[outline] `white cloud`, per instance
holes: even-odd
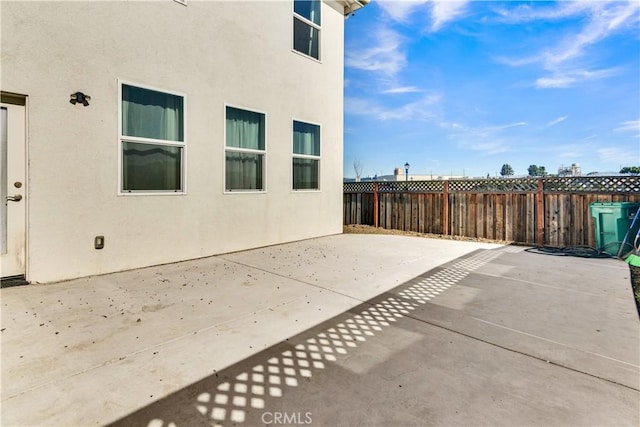
[[[507,9],[503,8],[495,10],[503,22],[512,23],[518,23],[529,22],[537,20],[544,20],[549,21],[563,19],[582,14],[587,10],[593,7],[590,1],[562,1],[557,3],[553,3],[552,6],[545,7],[543,3],[539,3],[534,7],[528,4],[522,4],[517,7]]]
[[[403,120],[401,121],[413,120],[424,121],[434,119],[438,114],[438,105],[441,99],[440,95],[434,94],[429,94],[416,101],[404,104],[398,107],[388,107],[369,99],[349,97],[345,97],[345,105],[344,107],[345,115],[360,115],[384,121],[391,120]]]
[[[572,86],[576,82],[576,78],[571,76],[563,75],[558,75],[551,77],[541,77],[536,80],[535,85],[538,88],[566,88]]]
[[[534,56],[532,57],[517,58],[499,57],[494,57],[494,60],[499,63],[514,67],[519,67],[533,64],[541,62],[539,56]]]
[[[466,10],[467,1],[453,1],[441,0],[432,2],[432,21],[431,31],[437,31],[450,22],[463,15]]]
[[[382,91],[383,94],[399,94],[412,93],[423,92],[421,91],[423,90],[413,86],[403,86],[399,87],[395,87]]]
[[[382,0],[375,3],[382,8],[392,19],[401,22],[406,22],[408,19],[414,12],[416,8],[422,6],[430,0]]]
[[[610,69],[588,70],[573,70],[561,71],[551,75],[552,76],[538,78],[535,83],[535,87],[540,88],[565,88],[570,87],[579,82],[583,82],[597,80],[609,77],[618,74],[621,70],[618,68],[608,68]]]
[[[634,17],[640,9],[640,3],[636,1],[629,2],[585,2],[591,7],[584,12],[588,12],[590,20],[578,34],[567,37],[554,49],[553,49],[545,55],[545,61],[548,65],[559,64],[563,63],[570,59],[583,55],[588,47],[608,37],[619,29],[624,28],[626,24],[631,24],[638,21],[638,16]]]
[[[528,126],[525,121],[496,125],[490,125],[478,127],[471,127],[456,123],[443,122],[439,125],[444,128],[450,130],[449,139],[456,141],[459,146],[465,149],[475,151],[480,153],[480,155],[488,156],[512,151],[512,144],[513,138],[509,138],[504,136],[510,129]]]
[[[348,49],[346,53],[345,66],[363,70],[379,72],[391,77],[407,65],[406,55],[402,49],[403,38],[396,32],[387,27],[381,26],[374,32],[375,36],[375,45],[361,49]]]
[[[561,116],[551,121],[546,124],[546,127],[551,127],[556,125],[560,123],[565,121],[568,117],[568,115],[563,115],[565,116]]]
[[[538,78],[534,85],[539,88],[566,88],[587,81],[606,78],[616,74],[621,70],[613,68],[591,70],[579,65],[578,61],[589,54],[589,61],[593,63],[599,59],[591,50],[592,46],[613,35],[626,30],[637,31],[637,26],[640,21],[640,2],[632,0],[630,1],[567,1],[557,2],[551,7],[523,5],[512,10],[497,11],[505,22],[513,23],[581,18],[584,23],[577,31],[564,36],[553,45],[533,55],[522,58],[498,58],[497,61],[511,66],[524,66],[538,63],[549,72],[549,75]]]
[[[485,155],[491,155],[503,153],[510,151],[510,147],[505,141],[501,140],[493,140],[495,141],[482,142],[478,142],[465,145],[470,149],[474,151],[478,151]]]
[[[466,6],[469,0],[382,0],[377,3],[387,14],[392,20],[402,23],[407,23],[414,14],[428,3],[430,7],[431,16],[430,31],[434,32],[439,30],[447,24],[463,15],[466,10]]]
[[[485,128],[487,130],[494,131],[498,131],[516,127],[526,126],[529,123],[525,122],[514,122],[516,123],[511,123],[503,125],[494,126]]]
[[[614,131],[617,132],[630,132],[635,134],[635,136],[640,137],[640,120],[630,120],[632,121],[628,121],[620,123],[619,127],[615,128]]]
[[[607,162],[616,166],[627,163],[631,159],[638,159],[638,151],[634,152],[631,150],[619,147],[607,147],[596,150],[599,157],[603,162]]]

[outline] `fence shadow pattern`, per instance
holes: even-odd
[[[596,202],[640,202],[640,176],[622,176],[618,177],[575,177],[532,179],[486,179],[470,180],[344,183],[343,225],[361,224],[408,231],[508,241],[531,245],[572,246],[577,245],[595,246],[596,240],[594,222],[590,212],[590,204]]]
[[[331,369],[332,364],[346,357],[360,346],[366,345],[367,341],[403,318],[411,318],[412,312],[457,284],[474,270],[499,257],[505,248],[479,251],[466,258],[460,259],[447,266],[439,268],[418,277],[397,288],[395,294],[386,294],[381,297],[362,304],[352,310],[322,324],[316,334],[303,333],[275,347],[281,351],[266,350],[248,360],[248,367],[232,367],[151,405],[116,422],[111,426],[175,427],[181,425],[210,425],[217,426],[245,424],[265,424],[263,414],[277,406],[273,402],[325,370]]]

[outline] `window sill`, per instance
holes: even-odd
[[[268,192],[265,190],[249,190],[251,189],[245,190],[228,190],[228,189],[223,192],[225,195],[228,194],[265,194]]]
[[[150,191],[139,191],[125,192],[119,191],[117,196],[182,196],[187,195],[186,191],[175,192],[157,191],[158,192]]]
[[[291,51],[296,54],[300,56],[308,59],[319,64],[322,64],[322,61],[306,54],[302,52],[292,49]]]

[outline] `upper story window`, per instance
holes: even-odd
[[[225,191],[261,191],[265,189],[264,182],[266,145],[265,140],[265,114],[259,113],[226,106],[225,149]]]
[[[316,59],[320,60],[320,41],[321,19],[320,10],[321,12],[321,0],[294,0],[293,31],[293,49],[298,52]]]
[[[320,150],[320,126],[313,124],[297,121],[293,121],[293,171],[292,182],[293,190],[319,190],[320,168],[321,151]]]
[[[184,192],[184,153],[186,145],[184,125],[185,121],[185,95],[158,91],[121,82],[120,91],[120,126],[121,182],[120,191],[124,193],[143,192]]]

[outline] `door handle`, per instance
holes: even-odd
[[[12,196],[7,196],[6,199],[7,201],[11,201],[18,202],[22,200],[23,196],[19,194]]]

